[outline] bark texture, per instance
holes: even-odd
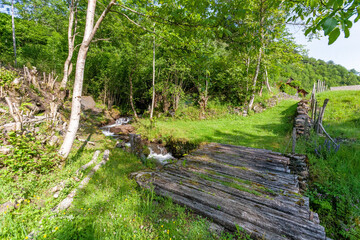
[[[80,116],[81,110],[81,100],[83,84],[85,63],[87,54],[91,41],[93,38],[102,21],[115,3],[116,0],[111,0],[110,2],[99,18],[94,27],[94,18],[96,6],[96,0],[89,0],[88,4],[84,37],[78,54],[76,67],[75,78],[73,93],[71,113],[69,125],[64,141],[59,151],[59,152],[65,159],[69,155],[79,127]]]
[[[67,84],[69,75],[71,74],[72,68],[71,61],[73,56],[76,33],[76,28],[77,22],[76,18],[77,10],[77,5],[78,1],[76,0],[71,0],[70,4],[69,5],[69,16],[68,37],[68,56],[64,64],[64,75],[61,84],[61,88],[65,89]]]
[[[14,11],[14,0],[11,1],[12,15],[12,32],[13,42],[14,58],[15,62],[15,66],[17,66],[17,62],[16,47],[16,43],[15,28]]]
[[[152,101],[150,113],[150,120],[152,120],[153,116],[154,109],[155,105],[155,55],[156,39],[154,34],[153,39],[153,75],[152,86],[153,90],[152,95]],[[154,33],[155,31],[155,24],[154,26]]]

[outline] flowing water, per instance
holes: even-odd
[[[169,160],[174,159],[174,158],[171,153],[168,153],[164,147],[157,145],[151,145],[153,146],[148,146],[150,151],[150,155],[149,153],[148,159],[152,158],[158,161],[163,165],[169,162]],[[116,120],[114,124],[107,125],[100,128],[105,136],[115,136],[117,135],[113,133],[109,130],[113,127],[114,127],[127,124],[132,120],[132,117],[121,117]],[[129,142],[125,143],[125,146],[130,147],[131,147],[131,145]],[[154,151],[155,146],[157,149],[157,151]]]
[[[148,157],[148,158],[152,158],[157,160],[158,161],[163,165],[169,162],[169,160],[174,159],[174,158],[171,153],[167,153],[165,148],[158,145],[156,146],[160,151],[160,153],[156,153],[152,148],[152,147],[149,146],[150,153]]]
[[[114,127],[127,124],[132,120],[132,117],[123,117],[116,119],[116,120],[114,124],[112,124],[101,127],[102,133],[106,136],[114,136],[116,135],[109,130],[113,127]]]

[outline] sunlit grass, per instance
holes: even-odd
[[[296,108],[296,100],[284,100],[275,107],[268,109],[261,113],[246,117],[234,115],[217,119],[203,120],[157,120],[155,124],[155,129],[150,128],[147,120],[142,120],[138,127],[138,132],[150,139],[162,138],[171,136],[175,138],[182,138],[197,142],[215,142],[229,144],[240,145],[259,148],[265,148],[279,151],[286,149],[286,137],[292,128],[293,120]]]
[[[335,137],[349,138],[356,139],[360,140],[360,91],[329,91],[318,94],[318,103],[322,106],[324,99],[328,97],[329,101],[325,111],[323,124],[326,130],[330,133]]]

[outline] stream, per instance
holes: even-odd
[[[169,162],[169,160],[174,159],[174,158],[171,153],[167,152],[166,148],[160,145],[153,143],[152,143],[147,146],[150,150],[150,154],[148,155],[147,159],[154,159],[163,165]],[[100,128],[103,134],[108,137],[109,136],[118,139],[120,135],[115,134],[109,130],[113,127],[129,124],[132,120],[134,118],[130,117],[122,117],[117,119],[116,119],[115,123],[107,125],[104,126]],[[125,146],[127,147],[131,147],[131,143],[129,142],[125,142]]]

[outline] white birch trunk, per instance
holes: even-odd
[[[17,61],[16,48],[16,44],[15,29],[14,11],[14,0],[12,0],[11,4],[12,12],[12,29],[13,45],[14,52],[15,64],[15,68],[17,65]]]
[[[257,63],[255,74],[253,80],[253,88],[251,97],[246,111],[246,114],[251,110],[254,102],[256,92],[256,88],[257,80],[260,69],[261,61],[262,51],[262,47],[260,47],[259,52]]]
[[[111,0],[109,4],[100,17],[94,27],[94,19],[96,4],[96,0],[89,0],[88,4],[84,37],[78,54],[75,75],[75,79],[73,91],[71,114],[69,125],[67,132],[65,136],[64,141],[59,151],[59,152],[65,159],[69,155],[79,127],[80,116],[81,112],[81,100],[83,83],[85,63],[88,50],[91,42],[96,32],[106,15],[114,4],[116,0]]]
[[[152,96],[152,101],[150,115],[150,120],[152,120],[153,116],[155,101],[155,47],[156,41],[155,36],[154,34],[153,41],[153,76],[152,85],[153,89]],[[155,31],[155,24],[154,26],[154,33]]]
[[[150,120],[152,120],[154,114],[155,100],[155,36],[154,34],[153,50],[153,81],[152,86],[153,84],[153,94],[151,104],[150,116]],[[155,31],[155,23],[154,25],[154,33]]]
[[[266,86],[269,92],[272,93],[271,86],[270,88],[268,74],[266,66],[265,67],[265,80]]]
[[[73,55],[74,49],[75,40],[76,28],[76,23],[75,25],[75,29],[74,26],[75,20],[75,16],[77,9],[76,5],[78,1],[74,0],[71,0],[71,2],[69,8],[70,13],[69,14],[68,38],[68,56],[64,64],[64,75],[61,84],[61,88],[65,89],[67,84],[68,78],[71,73],[71,69],[70,66]],[[73,32],[73,27],[74,29],[74,31]]]

